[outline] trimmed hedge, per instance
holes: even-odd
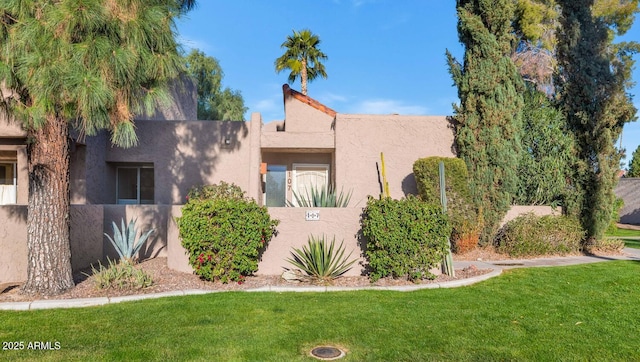
[[[523,257],[551,255],[563,255],[581,252],[581,240],[585,237],[585,232],[577,219],[565,216],[536,216],[531,212],[508,222],[499,232],[495,240],[496,250],[500,253],[508,254],[514,257]]]
[[[254,200],[244,197],[244,193],[237,185],[223,183],[214,185],[192,189],[189,199],[182,210],[182,217],[177,219],[180,238],[189,255],[189,262],[196,274],[207,280],[219,280],[225,283],[232,281],[242,283],[245,277],[257,271],[260,253],[265,249],[275,231],[278,221],[270,219],[267,208],[259,206]]]
[[[468,185],[468,178],[467,167],[464,161],[458,158],[436,157],[418,159],[413,166],[413,170],[419,194],[422,200],[428,203],[440,205],[439,163],[444,161],[447,202],[447,212],[452,228],[451,241],[455,252],[465,252],[477,246],[479,234],[481,227],[471,197]]]
[[[369,275],[372,282],[384,277],[392,277],[396,278],[405,277],[411,280],[416,280],[435,277],[429,271],[440,263],[448,246],[447,239],[451,232],[447,216],[443,213],[440,205],[428,204],[410,195],[407,199],[395,200],[389,198],[375,199],[370,197],[362,217],[362,232],[367,241],[365,254],[367,258],[370,271]]]

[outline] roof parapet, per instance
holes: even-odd
[[[314,99],[299,92],[290,88],[288,84],[284,84],[282,88],[283,88],[283,95],[286,102],[286,97],[293,97],[299,101],[304,103],[332,117],[336,116],[337,112]]]

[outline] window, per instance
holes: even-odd
[[[0,205],[15,204],[17,201],[17,166],[16,162],[0,162]]]
[[[143,166],[123,166],[117,167],[117,175],[116,196],[118,204],[154,204],[154,170],[153,166],[147,165]]]
[[[293,164],[293,189],[298,196],[306,198],[307,195],[311,195],[311,190],[314,186],[317,190],[321,190],[329,186],[329,165],[325,164]],[[293,201],[295,204],[295,196]]]
[[[268,165],[267,169],[265,191],[265,203],[267,207],[281,207],[285,206],[286,200],[286,166],[282,165]]]

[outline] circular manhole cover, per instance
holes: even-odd
[[[311,350],[311,354],[312,356],[322,360],[333,360],[338,359],[344,357],[345,353],[338,348],[330,346],[319,346]]]

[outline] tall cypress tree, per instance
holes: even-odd
[[[511,25],[514,14],[514,2],[510,0],[485,1],[481,0],[457,0],[459,39],[465,47],[464,64],[459,64],[448,51],[447,54],[450,72],[457,87],[460,104],[454,106],[458,155],[466,162],[470,177],[470,190],[483,219],[481,241],[487,243],[495,232],[501,220],[509,208],[517,186],[517,168],[521,147],[520,142],[523,81],[510,57],[513,34]]]
[[[580,215],[581,221],[587,233],[586,244],[601,238],[611,219],[615,197],[613,192],[616,182],[616,174],[619,168],[621,154],[615,147],[615,141],[620,135],[624,123],[633,120],[635,111],[625,92],[626,81],[632,61],[628,52],[623,46],[616,56],[612,58],[610,52],[610,35],[607,25],[602,17],[597,17],[592,14],[593,0],[557,0],[562,10],[557,54],[559,69],[556,81],[560,104],[566,116],[570,129],[575,134],[578,160],[574,170],[573,184],[581,196],[576,202],[575,213]]]

